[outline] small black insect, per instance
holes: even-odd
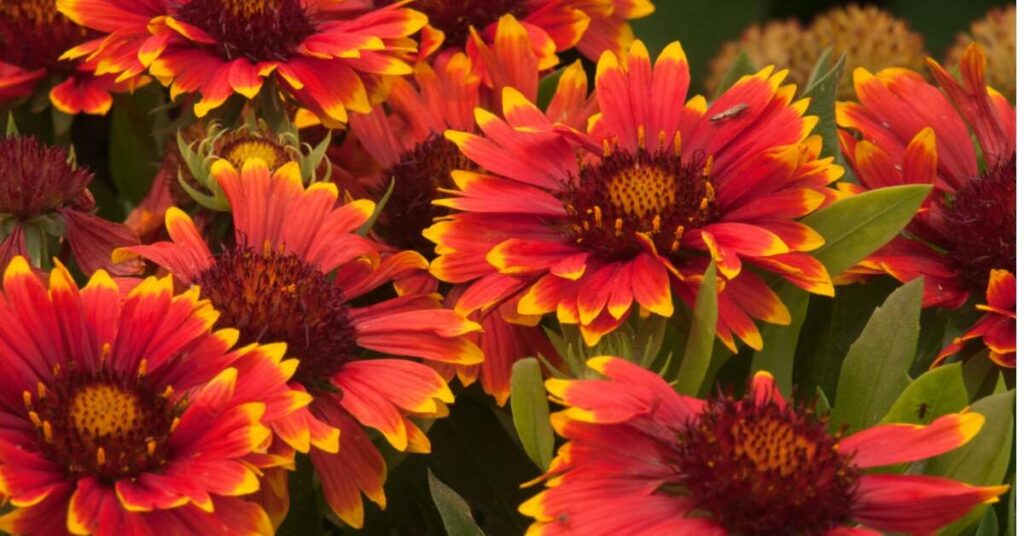
[[[929,407],[927,403],[922,402],[917,409],[917,416],[919,420],[924,420],[928,411]]]
[[[749,105],[745,103],[740,103],[729,108],[721,112],[715,114],[710,117],[710,122],[716,122],[742,115],[749,107]]]

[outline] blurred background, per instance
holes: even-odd
[[[793,19],[804,28],[813,25],[816,17],[826,17],[832,9],[847,7],[877,7],[904,21],[910,31],[922,35],[924,51],[942,63],[959,33],[970,33],[972,24],[985,18],[987,13],[994,8],[1005,8],[1016,4],[1005,0],[892,0],[873,2],[854,2],[835,0],[653,0],[657,11],[650,17],[634,21],[633,25],[637,35],[647,43],[649,49],[653,51],[674,40],[681,40],[690,63],[694,81],[703,81],[708,74],[713,59],[729,41],[738,40],[746,28],[773,20]],[[1014,23],[1010,20],[1000,27],[1011,29],[1007,38],[1012,39],[1014,34]],[[996,32],[995,28],[983,28],[982,32]],[[873,38],[895,37],[876,34]],[[844,19],[842,15],[833,14],[835,19]],[[855,32],[860,28],[846,27]]]

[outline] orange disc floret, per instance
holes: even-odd
[[[770,373],[755,373],[743,398],[722,394],[703,400],[681,395],[656,374],[618,357],[595,357],[587,364],[601,375],[599,379],[546,381],[550,396],[568,409],[551,416],[556,432],[567,439],[541,480],[547,488],[521,505],[520,511],[535,520],[528,534],[711,534],[825,534],[931,533],[969,513],[976,505],[996,502],[1009,486],[980,487],[938,477],[886,473],[872,469],[927,459],[955,449],[970,441],[983,427],[984,416],[968,411],[940,416],[926,425],[882,424],[847,435],[830,433],[828,419],[781,396]]]
[[[15,506],[0,518],[0,529],[13,534],[91,534],[122,530],[129,525],[142,533],[169,533],[239,531],[254,534],[272,534],[269,518],[262,508],[241,498],[257,490],[259,469],[292,463],[289,458],[269,455],[271,423],[310,403],[309,397],[293,396],[285,385],[295,368],[295,361],[283,360],[283,345],[251,345],[234,349],[237,331],[213,329],[219,315],[196,289],[175,295],[171,278],[122,281],[124,291],[101,269],[80,289],[60,263],[49,275],[48,289],[22,257],[15,257],[6,268],[0,298],[0,336],[6,342],[0,356],[8,373],[0,384],[0,396],[4,399],[0,437],[0,491]]]

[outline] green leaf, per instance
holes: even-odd
[[[537,105],[539,109],[543,110],[547,108],[555,93],[562,75],[565,70],[565,66],[542,78],[539,82],[538,86]]]
[[[791,322],[786,326],[770,324],[761,329],[764,344],[763,349],[755,353],[752,361],[751,370],[756,371],[762,370],[770,372],[774,376],[776,384],[782,393],[788,396],[792,389],[794,362],[800,332],[806,316],[809,298],[807,293],[791,285],[786,285],[779,293],[780,299],[790,312]]]
[[[374,211],[373,212],[364,224],[357,229],[356,234],[363,236],[367,236],[381,215],[393,192],[395,184],[394,176],[392,177],[387,190],[378,202],[375,203]]]
[[[981,523],[979,525],[975,533],[975,536],[999,536],[999,523],[993,508],[989,506],[985,508]]]
[[[1015,528],[1016,500],[1015,501],[1016,489],[1016,480],[1014,474],[1009,480],[1011,487],[1007,500],[1008,507],[1007,509],[1007,526],[1006,535],[1011,536],[1016,535]]]
[[[296,470],[288,473],[288,486],[290,498],[288,512],[277,532],[278,536],[316,536],[324,533],[323,517],[318,506],[320,494],[312,462],[308,456],[303,455],[296,458]]]
[[[718,316],[717,297],[717,278],[715,265],[712,261],[705,272],[698,291],[689,332],[679,370],[675,387],[678,392],[692,396],[697,394],[704,380],[709,366],[714,345],[716,326]]]
[[[1003,481],[1011,458],[1014,433],[1014,409],[1015,389],[1007,392],[989,396],[980,400],[971,406],[971,410],[982,414],[985,418],[985,423],[978,435],[963,447],[928,461],[926,467],[926,474],[944,477],[974,485],[983,486],[999,485]],[[979,520],[987,506],[982,505],[977,507],[969,514],[940,532],[944,536],[956,535]]]
[[[913,361],[920,328],[919,317],[923,294],[923,280],[919,278],[895,290],[881,307],[874,312],[858,339],[852,344],[842,364],[831,420],[834,429],[847,424],[851,431],[858,431],[876,424],[911,382],[907,373]]]
[[[902,393],[883,418],[881,423],[903,423],[926,424],[943,415],[959,412],[968,404],[967,390],[962,377],[962,367],[959,362],[930,370],[913,381]]]
[[[842,76],[846,58],[844,53],[829,71],[816,78],[812,78],[805,92],[805,96],[810,97],[811,101],[806,115],[815,116],[819,119],[812,133],[822,136],[822,156],[834,157],[839,165],[844,165],[840,148],[835,113],[836,91]],[[819,59],[815,69],[823,70],[832,53],[826,50]]]
[[[158,169],[161,161],[161,152],[154,136],[157,116],[149,112],[163,102],[161,95],[152,91],[138,91],[132,94],[115,95],[111,123],[110,156],[109,161],[111,177],[120,194],[136,204],[145,196]]]
[[[553,455],[554,436],[550,423],[550,413],[540,365],[536,358],[525,358],[517,361],[513,366],[511,380],[511,409],[516,433],[520,440],[527,455],[542,471],[546,471]]]
[[[836,276],[871,254],[894,238],[911,220],[931,189],[930,185],[915,185],[891,186],[873,190],[841,200],[803,219],[803,223],[813,228],[825,238],[826,244],[812,253],[823,263],[830,274]]]
[[[820,80],[828,74],[828,70],[834,65],[831,62],[833,47],[829,46],[824,49],[819,55],[812,68],[808,80],[808,85],[804,90],[801,96],[804,97],[808,96],[812,87],[817,84]]]
[[[434,476],[433,472],[427,470],[427,475],[431,495],[441,517],[448,536],[483,536],[483,532],[473,519],[469,506],[457,493]]]
[[[753,64],[746,52],[740,51],[729,70],[725,74],[715,92],[714,97],[717,98],[734,85],[737,80],[746,75],[757,73],[757,66]]]

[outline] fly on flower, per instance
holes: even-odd
[[[701,95],[685,100],[689,85],[689,66],[678,42],[667,46],[652,66],[645,45],[635,41],[625,62],[606,51],[598,64],[596,86],[597,110],[586,132],[556,123],[513,88],[503,90],[503,119],[481,108],[475,113],[480,134],[451,130],[445,133],[480,170],[458,172],[452,198],[435,201],[458,211],[426,231],[440,253],[430,269],[441,280],[469,284],[457,307],[462,310],[486,309],[514,299],[519,314],[538,315],[556,312],[560,322],[578,324],[589,346],[623,323],[635,302],[645,311],[669,318],[674,313],[673,294],[691,305],[708,262],[715,262],[720,275],[718,336],[735,350],[734,335],[756,349],[763,345],[753,318],[783,325],[790,321],[788,310],[752,267],[774,272],[803,289],[829,296],[834,290],[823,265],[807,253],[824,244],[821,236],[796,220],[836,197],[829,185],[842,174],[830,159],[819,158],[821,139],[808,135],[818,119],[804,116],[809,101],[793,100],[796,86],[783,84],[786,73],[769,68],[741,79],[709,107]]]

